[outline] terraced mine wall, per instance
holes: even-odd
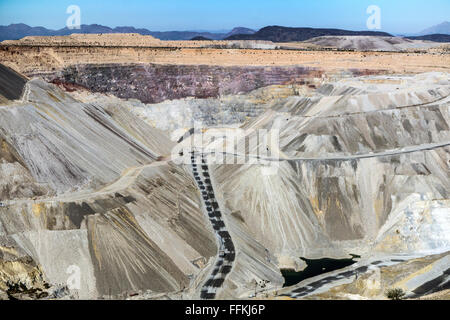
[[[9,290],[6,284],[11,280],[15,284],[25,283],[27,288],[41,288],[48,282],[54,291],[66,285],[68,268],[79,268],[81,276],[81,287],[75,290],[78,298],[121,297],[149,290],[151,294],[165,294],[189,290],[189,297],[196,295],[197,283],[203,285],[207,279],[203,269],[220,254],[213,227],[202,209],[201,193],[187,168],[157,159],[170,153],[173,143],[159,130],[151,127],[125,109],[103,108],[101,104],[78,102],[65,92],[38,79],[33,79],[26,84],[23,99],[10,106],[0,107],[0,292]],[[248,230],[243,231],[232,221],[226,225],[232,238],[237,240],[233,268],[222,268],[220,274],[229,273],[224,282],[215,282],[221,289],[215,298],[230,298],[242,295],[253,288],[252,279],[269,279],[273,288],[282,286],[282,278],[273,259],[269,262],[264,259],[269,255],[262,246],[248,236]],[[212,182],[204,178],[205,188],[212,188]],[[220,202],[209,201],[213,209]],[[224,221],[226,212],[221,209]]]
[[[450,132],[449,128],[450,86],[448,75],[437,73],[397,78],[391,76],[344,80],[323,87],[313,96],[294,95],[268,101],[263,93],[253,93],[244,99],[222,98],[219,105],[236,107],[236,101],[247,107],[255,99],[271,106],[264,113],[243,125],[246,130],[279,129],[280,135],[279,148],[284,157],[279,161],[277,174],[268,175],[262,164],[197,164],[199,183],[190,165],[177,165],[169,155],[175,144],[163,130],[170,128],[183,118],[182,107],[167,103],[166,118],[163,107],[150,117],[134,111],[137,100],[123,101],[115,97],[89,98],[86,93],[68,93],[39,79],[34,79],[25,84],[23,97],[0,107],[0,290],[10,294],[21,282],[32,288],[57,287],[66,283],[69,267],[79,266],[82,277],[78,298],[98,298],[158,295],[190,298],[213,293],[216,299],[249,298],[261,281],[268,282],[264,290],[281,290],[290,297],[298,298],[313,295],[332,285],[355,282],[358,288],[368,287],[354,280],[356,273],[369,275],[371,265],[383,266],[392,255],[426,254],[447,251],[450,246],[449,194]],[[359,264],[316,279],[306,279],[295,288],[281,289],[284,281],[280,269],[301,269],[305,263],[299,259],[348,258],[350,253],[374,256],[374,263]],[[390,281],[389,287],[402,287],[417,294],[429,293],[430,280],[440,289],[446,282],[448,261],[437,260],[424,279],[405,280],[403,287]],[[223,231],[222,240],[232,239],[233,245],[222,251],[216,234]],[[236,148],[254,156],[254,150],[241,148],[248,136],[236,143]],[[220,220],[208,214],[220,208]],[[387,287],[381,287],[371,295],[383,295]],[[151,120],[169,123],[155,128]],[[263,139],[258,139],[259,147],[268,148]],[[224,262],[209,283],[220,260]],[[206,200],[203,196],[211,190],[215,192]],[[75,99],[85,94],[86,101]],[[412,274],[413,269],[398,272]]]
[[[54,73],[43,75],[47,81],[63,85],[70,90],[74,86],[84,87],[94,92],[110,93],[118,97],[127,99],[132,98],[137,99],[144,103],[157,103],[169,99],[178,99],[187,97],[206,98],[239,93],[246,93],[259,88],[271,85],[296,84],[307,84],[313,78],[322,76],[322,71],[317,69],[297,66],[275,67],[262,67],[258,66],[250,67],[230,66],[232,67],[199,65],[176,65],[142,64],[125,65],[119,64],[84,64],[70,66]]]
[[[174,47],[144,47],[132,46],[127,42],[121,41],[119,46],[94,44],[90,45],[81,45],[74,43],[64,45],[60,44],[47,45],[37,42],[19,45],[2,42],[0,46],[0,62],[27,76],[50,74],[62,69],[73,65],[88,64],[139,64],[232,66],[290,66],[319,67],[328,74],[341,72],[351,69],[385,70],[385,73],[412,74],[434,71],[447,72],[450,58],[444,49],[433,51],[433,54],[426,53],[372,52],[304,50],[304,44],[297,45],[289,44],[290,50],[236,49],[201,48],[183,47],[186,43],[169,42]],[[194,42],[188,41],[187,45],[192,46]]]
[[[125,111],[110,115],[98,105],[86,105],[86,109],[56,87],[35,79],[25,85],[24,99],[14,105],[0,108],[0,283],[0,290],[7,291],[7,282],[22,283],[28,288],[42,288],[46,281],[57,286],[66,284],[68,268],[79,268],[81,276],[78,298],[94,298],[144,290],[161,293],[183,290],[190,284],[189,276],[195,277],[202,269],[193,262],[207,260],[216,254],[215,242],[207,220],[203,217],[193,179],[181,168],[163,163],[153,166],[154,160],[169,152],[170,141],[158,132],[139,121],[133,121]],[[68,188],[88,185],[100,190],[97,194],[89,186],[87,194],[72,192],[62,195]],[[110,161],[103,158],[106,149],[111,151]],[[45,144],[51,151],[38,152]],[[152,132],[158,135],[153,141]]]

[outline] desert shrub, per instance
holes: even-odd
[[[391,299],[392,300],[401,300],[405,295],[405,293],[402,289],[398,288],[392,288],[394,289],[389,289],[386,293],[387,298]]]

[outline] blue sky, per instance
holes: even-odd
[[[256,29],[269,25],[279,25],[297,27],[331,27],[355,30],[365,30],[367,17],[366,8],[370,5],[378,5],[381,9],[381,23],[382,31],[394,33],[413,33],[450,19],[450,0],[301,0],[140,0],[106,0],[102,1],[84,0],[0,0],[0,25],[22,22],[32,26],[43,26],[48,28],[57,29],[64,27],[68,16],[66,9],[70,4],[78,5],[81,10],[81,24],[96,23],[113,27],[118,26],[128,26],[143,27],[152,30],[224,30],[239,26],[243,26]]]

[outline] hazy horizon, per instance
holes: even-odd
[[[145,28],[152,31],[196,31],[223,32],[240,26],[257,30],[268,25],[277,25],[293,27],[335,28],[353,30],[367,30],[366,23],[369,14],[365,13],[368,6],[377,5],[381,10],[381,29],[376,31],[382,31],[394,34],[412,34],[449,20],[450,0],[430,0],[426,2],[415,0],[410,1],[366,0],[357,1],[345,0],[338,1],[326,0],[313,2],[300,0],[286,0],[282,2],[275,0],[254,0],[214,2],[203,0],[193,0],[188,2],[181,0],[119,0],[102,3],[85,0],[38,1],[34,0],[11,1],[0,0],[0,25],[8,25],[14,23],[23,23],[33,27],[41,26],[50,29],[60,29],[65,27],[66,20],[71,15],[66,12],[68,5],[78,5],[81,10],[81,24],[98,24],[113,28],[120,26],[132,26],[136,28]]]

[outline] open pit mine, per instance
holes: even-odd
[[[224,41],[176,42],[162,41],[146,36],[120,34],[58,37],[33,37],[0,43],[0,299],[387,299],[386,292],[401,288],[405,299],[450,299],[450,81],[448,48],[426,48],[421,51],[385,50],[372,48],[386,39],[371,40],[367,51],[320,50],[321,42],[338,46],[339,39],[320,39],[283,48],[283,44],[254,41]]]

